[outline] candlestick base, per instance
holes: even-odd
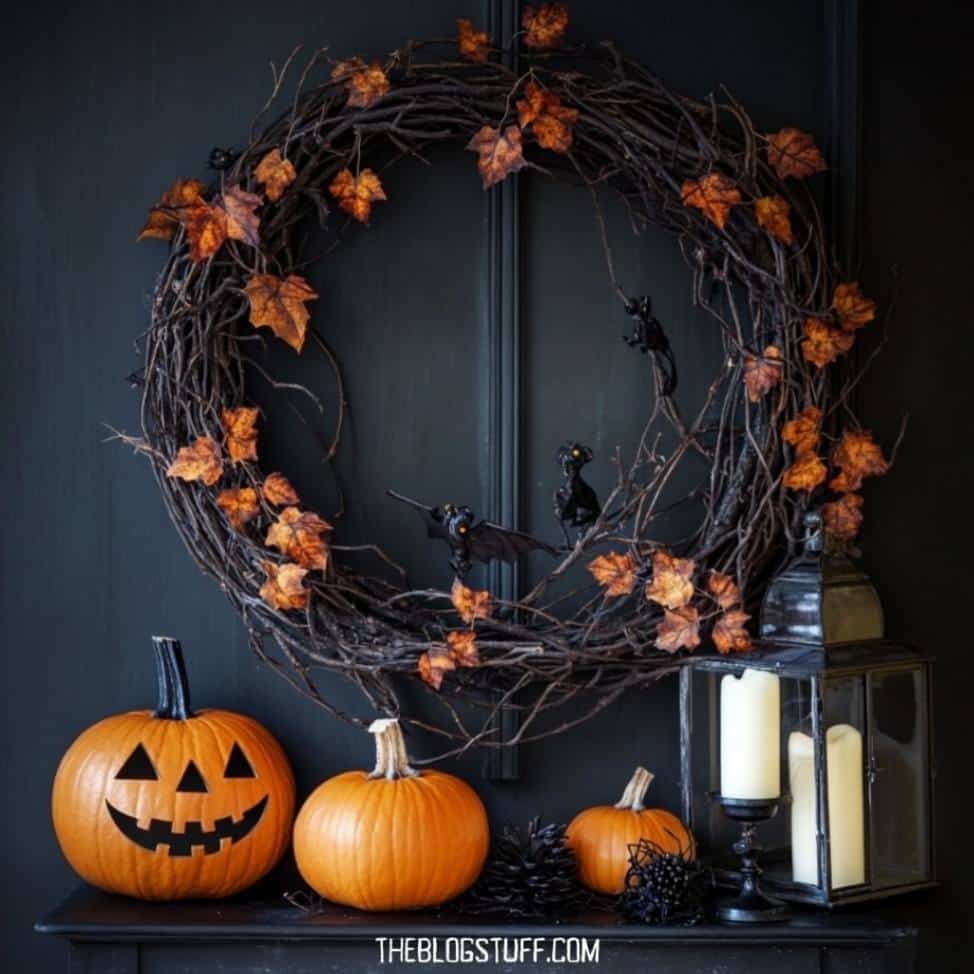
[[[760,923],[786,920],[790,914],[788,906],[782,901],[767,895],[761,890],[759,880],[762,871],[757,863],[758,854],[763,850],[755,836],[757,824],[772,819],[777,813],[780,799],[737,799],[714,794],[714,799],[722,808],[727,817],[740,823],[742,828],[741,838],[733,844],[733,850],[741,859],[741,890],[735,897],[721,901],[716,910],[719,919],[728,922]]]

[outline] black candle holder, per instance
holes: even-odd
[[[767,895],[761,890],[759,880],[762,871],[757,863],[758,854],[763,850],[755,837],[757,825],[773,818],[777,814],[781,798],[749,799],[733,798],[715,794],[712,799],[721,806],[728,818],[741,824],[742,836],[733,846],[733,850],[741,859],[741,888],[737,896],[719,903],[717,909],[717,918],[729,922],[775,922],[787,919],[790,914],[788,906],[782,901]]]

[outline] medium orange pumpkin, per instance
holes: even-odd
[[[294,852],[299,870],[307,883],[323,897],[334,902],[370,911],[411,909],[439,905],[463,892],[478,878],[489,848],[489,830],[485,808],[475,792],[462,780],[435,770],[417,771],[410,767],[400,726],[396,719],[379,719],[368,728],[376,737],[377,760],[373,772],[349,771],[325,781],[311,794],[298,814],[294,830]]]
[[[655,844],[665,851],[694,856],[694,841],[690,832],[677,816],[665,810],[644,808],[644,798],[654,775],[641,767],[637,767],[619,802],[613,806],[603,805],[583,810],[571,822],[567,831],[567,842],[576,854],[581,882],[595,891],[607,894],[617,894],[623,891],[629,864],[629,847],[643,838]]]
[[[251,718],[223,710],[190,711],[188,686],[179,643],[164,637],[154,637],[160,700],[156,711],[135,711],[107,718],[84,731],[64,754],[53,783],[52,812],[55,831],[64,855],[80,877],[105,890],[148,900],[224,897],[250,886],[277,863],[287,848],[295,803],[293,776],[286,755],[271,734]]]

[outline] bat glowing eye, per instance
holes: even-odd
[[[581,451],[577,449],[572,450],[572,455],[577,458],[581,456]]]
[[[459,533],[463,534],[467,533],[468,529],[465,525],[461,525],[458,529]]]

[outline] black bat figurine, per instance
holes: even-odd
[[[581,469],[594,458],[593,450],[571,440],[558,449],[557,461],[561,467],[565,482],[554,494],[554,512],[559,521],[568,547],[572,547],[568,530],[569,526],[576,528],[579,534],[586,528],[595,522],[601,512],[601,506],[595,491],[581,476]]]
[[[633,332],[628,336],[623,336],[623,340],[631,347],[638,347],[641,353],[651,353],[663,377],[661,392],[662,397],[670,397],[676,390],[678,379],[676,364],[669,341],[660,322],[652,313],[651,297],[645,297],[627,299],[624,306],[627,314],[634,319]]]
[[[391,490],[386,490],[389,496],[414,508],[420,515],[426,525],[428,538],[444,540],[452,550],[450,565],[461,580],[466,576],[474,561],[487,562],[494,560],[513,562],[521,555],[533,550],[541,550],[552,555],[557,555],[556,549],[526,533],[511,530],[485,520],[475,523],[475,514],[469,507],[450,504],[430,507]]]

